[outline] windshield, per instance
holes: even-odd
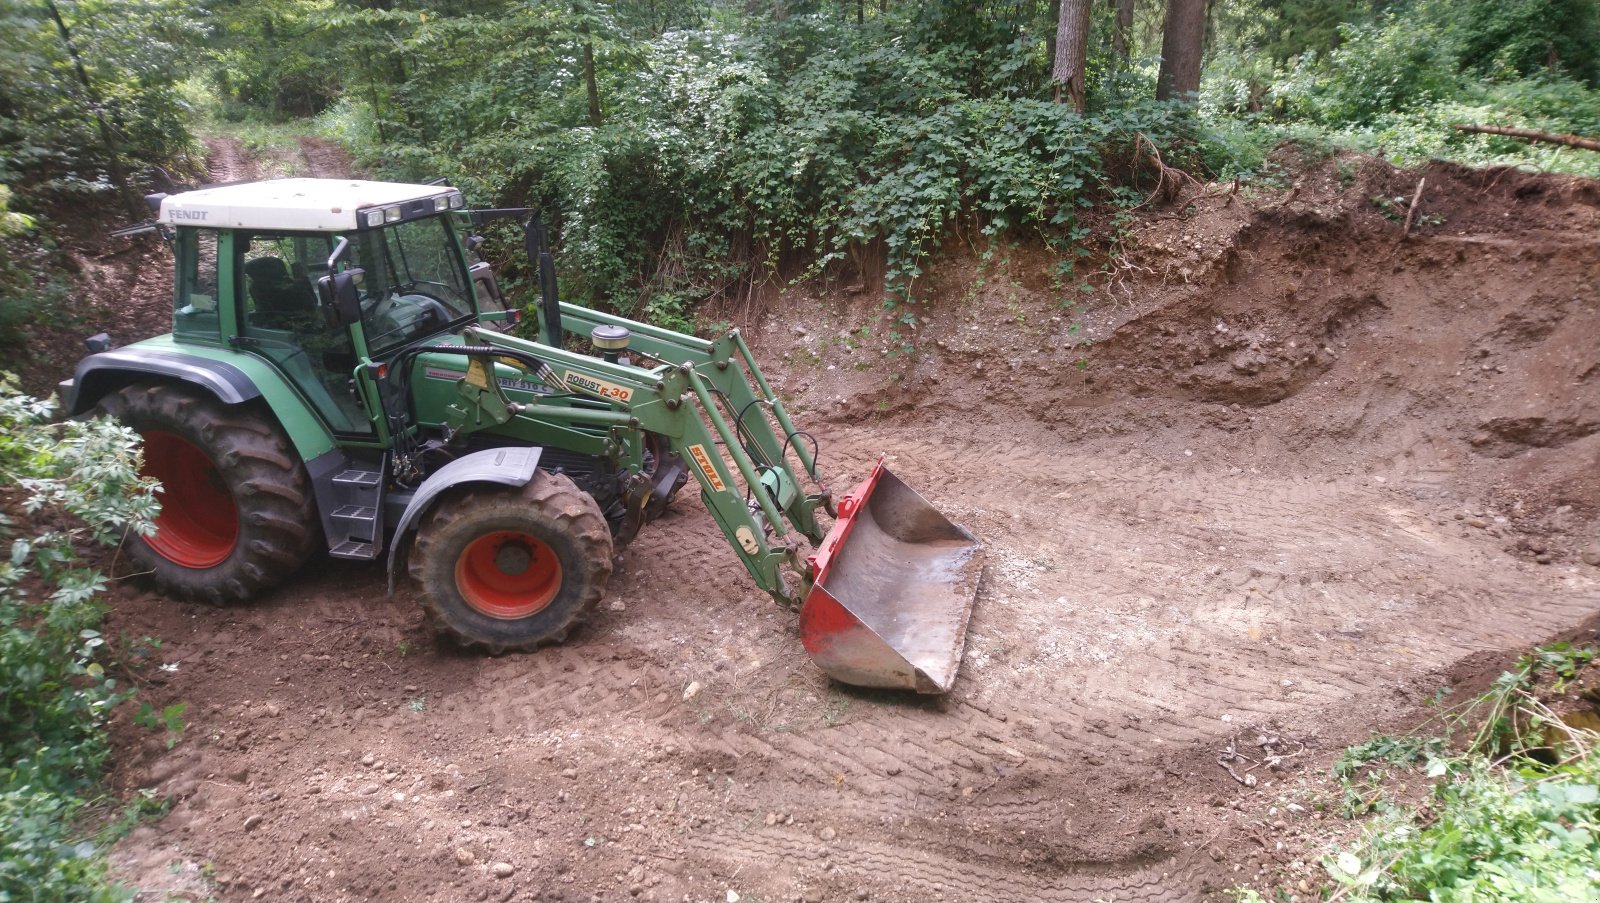
[[[386,228],[356,233],[352,237],[350,263],[365,270],[362,288],[363,324],[370,356],[376,358],[412,341],[437,332],[473,312],[471,293],[452,231],[444,217],[431,217]]]

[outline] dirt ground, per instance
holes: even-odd
[[[119,721],[114,778],[125,795],[146,787],[174,800],[169,816],[138,828],[116,848],[118,871],[151,899],[329,901],[1054,901],[1203,899],[1236,884],[1277,887],[1304,900],[1320,884],[1319,845],[1352,828],[1324,810],[1327,763],[1374,728],[1410,720],[1470,662],[1572,629],[1600,609],[1600,185],[1548,177],[1436,165],[1419,174],[1352,157],[1308,162],[1283,190],[1201,193],[1141,214],[1111,275],[1083,294],[1053,284],[1054,257],[1036,246],[1003,249],[986,262],[956,241],[932,267],[915,326],[891,338],[875,293],[850,284],[787,290],[760,309],[735,311],[841,490],[883,455],[900,476],[987,542],[988,560],[958,683],[934,700],[831,686],[800,651],[794,617],[759,594],[692,493],[630,546],[599,616],[561,647],[495,659],[436,644],[407,589],[387,597],[381,567],[319,560],[278,592],[240,609],[180,604],[125,583],[116,590],[109,634],[161,639],[137,677],[153,704],[187,703],[181,740]],[[1422,175],[1428,183],[1411,236],[1374,199],[1408,198]],[[218,177],[250,176],[249,163],[225,143],[212,148]]]

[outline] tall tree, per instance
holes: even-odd
[[[70,30],[62,16],[55,0],[46,0],[45,7],[54,23],[68,55],[87,104],[91,111],[106,153],[106,157],[113,184],[134,218],[139,218],[142,212],[125,175],[121,157],[122,152],[106,119],[104,106],[99,93],[86,70]]]
[[[1054,65],[1052,77],[1056,84],[1055,91],[1057,103],[1062,101],[1063,88],[1076,113],[1082,113],[1085,108],[1085,74],[1090,16],[1090,0],[1061,0]]]
[[[1201,75],[1203,48],[1207,23],[1206,0],[1168,0],[1163,36],[1162,56],[1157,85],[1157,98],[1161,100],[1174,99],[1192,99],[1199,89]]]
[[[583,73],[586,91],[588,122],[592,127],[599,128],[602,124],[602,119],[595,68],[593,45],[586,41],[582,48]]]
[[[1114,25],[1112,39],[1112,47],[1115,60],[1119,63],[1124,63],[1128,60],[1135,9],[1135,0],[1113,0],[1115,7]]]

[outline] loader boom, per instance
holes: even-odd
[[[810,586],[809,551],[824,539],[815,513],[831,504],[831,496],[817,478],[813,451],[756,365],[746,342],[736,329],[715,340],[705,340],[570,304],[561,304],[563,331],[586,336],[594,326],[621,326],[633,334],[629,352],[649,367],[618,363],[486,329],[464,330],[463,347],[490,347],[507,352],[495,361],[496,378],[484,382],[516,414],[502,423],[494,417],[475,422],[492,431],[532,439],[554,427],[587,437],[597,448],[616,453],[642,430],[664,435],[689,465],[708,509],[758,585],[782,605],[797,606]],[[420,355],[416,367],[449,367],[441,372],[457,376],[448,351]],[[533,357],[549,369],[538,373],[511,355]]]

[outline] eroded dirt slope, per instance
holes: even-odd
[[[320,561],[284,589],[248,607],[216,611],[121,588],[111,630],[164,639],[143,679],[154,703],[188,702],[188,728],[174,750],[143,728],[120,726],[118,779],[174,797],[173,814],[134,833],[119,850],[128,877],[227,900],[734,900],[1192,900],[1237,882],[1315,880],[1308,844],[1327,826],[1309,801],[1318,769],[1372,726],[1415,710],[1466,656],[1529,644],[1581,622],[1600,605],[1595,533],[1600,455],[1600,213],[1593,184],[1435,166],[1415,233],[1407,240],[1370,197],[1409,196],[1419,174],[1326,162],[1280,193],[1193,197],[1136,227],[1115,283],[1082,300],[1054,285],[1045,253],[1021,247],[984,266],[958,252],[937,265],[914,337],[893,340],[868,294],[785,294],[749,327],[780,386],[822,445],[821,463],[844,486],[884,453],[897,473],[989,542],[989,559],[957,689],[943,700],[912,699],[829,686],[800,651],[793,618],[756,593],[698,500],[686,498],[631,546],[598,618],[561,648],[491,659],[435,645],[407,591],[386,598],[382,569]]]

